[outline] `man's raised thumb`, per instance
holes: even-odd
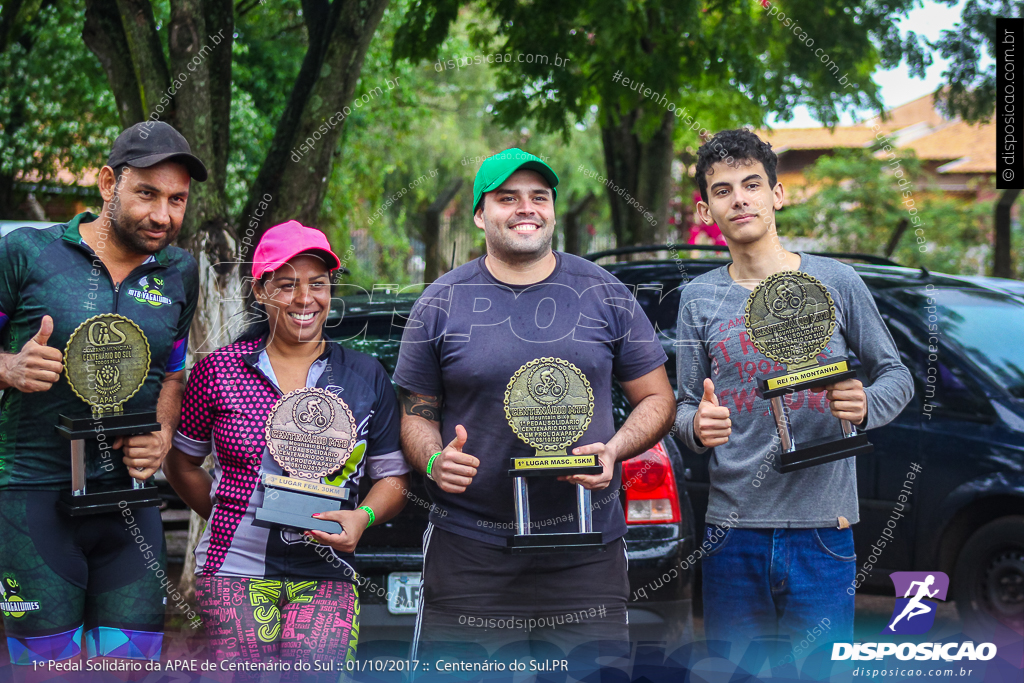
[[[31,340],[40,345],[46,345],[53,331],[53,319],[48,315],[43,316],[39,330]]]
[[[456,425],[456,436],[449,445],[457,450],[461,452],[468,438],[467,430],[461,425]]]
[[[703,385],[704,393],[701,400],[710,402],[716,406],[720,406],[719,401],[714,392],[714,386],[713,382],[710,378],[706,378]]]

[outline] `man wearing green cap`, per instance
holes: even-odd
[[[427,288],[414,307],[404,334],[395,376],[403,403],[402,440],[407,461],[428,478],[427,489],[434,503],[424,542],[423,583],[415,639],[427,633],[432,641],[480,641],[491,647],[520,640],[543,639],[568,651],[577,644],[597,640],[628,640],[626,601],[629,593],[624,538],[626,527],[619,492],[622,472],[618,463],[645,451],[669,432],[676,406],[664,367],[666,358],[650,323],[626,287],[605,270],[577,256],[552,251],[557,176],[543,160],[513,147],[485,160],[474,183],[475,224],[485,232],[486,255],[445,274]],[[506,548],[515,531],[512,478],[508,476],[509,458],[534,456],[535,449],[518,437],[507,417],[503,398],[511,380],[524,365],[542,358],[579,369],[593,394],[593,414],[570,454],[596,454],[604,470],[600,474],[530,478],[528,495],[531,533],[570,533],[578,531],[575,483],[592,491],[592,524],[605,546],[582,551],[508,555]],[[618,380],[634,409],[621,429],[614,430],[611,390],[613,377]],[[567,376],[551,372],[536,381],[566,392]]]

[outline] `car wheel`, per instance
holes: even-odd
[[[966,629],[976,629],[988,634],[999,624],[1024,636],[1024,516],[1008,516],[993,521],[983,526],[970,536],[961,551],[955,567],[953,581],[953,596]]]

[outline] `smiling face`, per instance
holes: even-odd
[[[279,341],[294,344],[319,341],[330,308],[331,294],[329,269],[322,258],[305,252],[294,257],[271,274],[269,278],[253,284],[256,299],[265,306],[272,335]]]
[[[780,182],[773,188],[769,186],[768,175],[761,162],[738,158],[732,165],[723,161],[714,163],[706,175],[708,186],[708,200],[697,204],[697,214],[706,224],[717,223],[729,244],[749,244],[762,239],[774,230],[775,212],[783,206],[784,192]]]
[[[114,238],[128,250],[140,254],[153,254],[171,244],[180,232],[188,198],[190,179],[187,169],[180,163],[164,162],[148,168],[127,167],[118,181],[112,168],[106,166],[101,170],[99,183],[104,202],[103,215],[108,216]]]
[[[550,252],[555,223],[554,198],[551,187],[539,173],[528,170],[519,170],[511,175],[499,188],[483,195],[483,200],[474,216],[474,223],[485,232],[488,253],[505,262],[512,263],[535,261]]]

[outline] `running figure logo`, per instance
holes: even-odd
[[[897,598],[891,621],[881,633],[886,634],[900,634],[911,635],[924,633],[933,627],[937,605],[932,599],[945,601],[949,583],[949,577],[943,572],[897,572],[890,575],[895,586]]]

